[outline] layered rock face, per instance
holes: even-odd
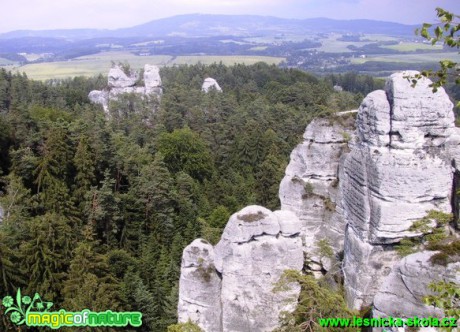
[[[347,224],[344,263],[343,267],[347,300],[350,307],[359,308],[364,305],[370,305],[377,291],[385,278],[400,259],[394,250],[393,244],[398,243],[403,237],[413,237],[421,234],[409,230],[412,224],[426,215],[429,210],[439,210],[447,213],[451,212],[450,198],[453,178],[451,163],[452,158],[445,145],[454,131],[453,105],[442,88],[434,95],[428,85],[432,82],[426,79],[420,81],[414,89],[404,76],[414,74],[410,72],[392,75],[386,84],[385,91],[374,91],[365,98],[358,112],[357,125],[358,143],[344,161],[343,180],[341,184],[343,215]]]
[[[433,265],[429,260],[435,252],[425,251],[410,255],[401,260],[393,269],[389,276],[385,280],[374,298],[373,316],[378,317],[388,316],[399,317],[403,316],[408,317],[442,317],[443,313],[441,309],[429,306],[423,304],[423,298],[433,292],[427,286],[434,281],[441,281],[452,282],[460,284],[460,262],[448,264],[447,266]]]
[[[140,79],[138,72],[131,71],[128,75],[120,66],[115,66],[110,69],[108,76],[108,89],[100,91],[101,90],[94,90],[89,93],[88,98],[94,103],[101,104],[106,114],[109,114],[109,107],[110,101],[117,101],[120,95],[134,93],[144,98],[153,97],[158,98],[162,93],[162,84],[159,72],[159,67],[147,64],[144,66],[143,77],[144,86],[139,86],[137,85]]]
[[[319,276],[322,269],[328,270],[330,263],[326,257],[320,257],[317,245],[319,240],[326,239],[336,253],[343,250],[345,223],[342,217],[341,204],[341,195],[338,187],[341,168],[341,161],[348,152],[354,141],[353,126],[354,119],[351,114],[338,115],[335,119],[315,119],[309,124],[303,137],[304,141],[295,148],[291,154],[289,164],[286,169],[285,176],[280,185],[279,195],[281,203],[281,209],[294,212],[300,219],[302,226],[301,234],[304,248],[310,262],[307,266]]]
[[[202,86],[202,91],[206,93],[210,91],[212,89],[214,89],[219,92],[222,92],[222,90],[218,83],[215,79],[211,78],[206,78],[203,83]]]
[[[179,321],[186,321],[190,320],[196,323],[206,331],[221,331],[222,322],[221,319],[222,311],[221,302],[221,277],[215,269],[214,260],[214,249],[212,245],[201,239],[197,239],[184,249],[182,258],[180,282],[179,283],[179,296],[178,311]]]
[[[273,288],[283,272],[288,269],[301,270],[303,265],[303,255],[300,237],[300,222],[296,216],[288,211],[279,211],[273,212],[260,206],[249,206],[232,215],[225,229],[220,242],[214,247],[196,240],[184,250],[181,273],[178,311],[180,323],[190,319],[195,322],[203,329],[210,332],[229,331],[271,331],[277,327],[281,311],[290,311],[294,310],[300,290],[298,285],[291,285],[290,291],[274,293]]]
[[[184,322],[191,318],[206,331],[270,331],[277,327],[279,314],[282,310],[293,310],[299,291],[298,286],[286,293],[272,293],[273,285],[285,269],[301,270],[302,266],[318,277],[338,266],[343,273],[348,307],[358,309],[372,304],[374,317],[381,316],[409,317],[414,316],[442,316],[441,310],[423,304],[423,297],[431,293],[427,286],[433,281],[440,280],[460,283],[460,263],[450,263],[446,267],[432,264],[429,259],[435,252],[424,251],[401,258],[395,249],[402,239],[422,236],[421,232],[410,227],[433,210],[459,215],[459,202],[452,200],[452,193],[460,189],[460,129],[454,127],[453,106],[443,88],[433,95],[427,79],[423,79],[413,88],[405,77],[416,73],[405,72],[392,75],[387,81],[385,89],[372,92],[363,101],[357,113],[355,128],[350,114],[342,114],[330,119],[317,119],[311,122],[304,135],[304,141],[295,148],[280,187],[281,211],[272,212],[260,206],[250,206],[233,215],[230,219],[219,242],[215,247],[197,240],[184,250],[181,278],[179,306],[179,321]],[[332,248],[335,256],[331,259],[321,254],[319,242],[324,240]],[[344,259],[340,262],[342,250]]]

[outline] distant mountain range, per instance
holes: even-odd
[[[32,37],[73,40],[71,41],[101,38],[149,38],[178,36],[183,37],[209,37],[222,35],[243,37],[279,34],[297,34],[328,33],[332,32],[358,34],[364,33],[375,34],[395,35],[400,36],[409,35],[413,36],[416,26],[396,23],[370,20],[338,20],[323,18],[301,19],[286,19],[274,17],[245,15],[216,15],[190,14],[155,20],[133,27],[110,30],[104,29],[70,29],[48,30],[19,30],[0,34],[0,39],[10,39],[27,38],[28,40]]]

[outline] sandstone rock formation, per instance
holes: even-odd
[[[201,239],[197,239],[184,249],[182,260],[180,281],[178,310],[179,321],[185,322],[189,320],[195,322],[206,331],[220,331],[222,323],[221,321],[222,309],[220,304],[221,290],[221,277],[215,269],[214,260],[214,249],[212,245]]]
[[[272,212],[260,206],[247,207],[231,217],[218,244],[214,247],[196,240],[184,250],[179,301],[179,320],[183,322],[191,319],[207,331],[269,331],[277,326],[279,313],[283,310],[293,310],[299,289],[295,287],[290,293],[274,294],[271,290],[284,269],[305,269],[319,277],[337,265],[342,268],[346,294],[349,307],[357,309],[374,304],[373,316],[440,316],[441,310],[423,304],[422,298],[430,293],[426,286],[434,280],[442,280],[460,283],[460,262],[452,263],[446,267],[433,265],[429,260],[433,252],[425,251],[402,258],[396,253],[396,246],[404,239],[422,236],[421,231],[412,229],[412,225],[433,210],[459,215],[460,202],[451,194],[460,188],[460,129],[454,127],[453,106],[443,88],[433,95],[427,79],[423,79],[413,88],[405,77],[415,72],[393,74],[387,81],[385,89],[372,92],[363,101],[357,113],[355,128],[349,122],[355,122],[348,111],[329,119],[317,119],[311,122],[304,135],[304,141],[295,148],[280,187],[281,211]],[[335,252],[332,258],[321,255],[319,242],[325,240]],[[458,238],[458,231],[451,229],[453,236]]]
[[[439,265],[432,264],[429,259],[435,252],[425,251],[410,255],[401,260],[393,269],[389,276],[384,281],[374,298],[373,316],[378,317],[392,316],[395,317],[443,317],[442,309],[431,306],[424,305],[423,298],[433,292],[427,287],[431,282],[439,281],[454,282],[460,284],[460,262],[449,264],[446,267]]]
[[[108,88],[102,91],[94,90],[89,93],[88,98],[94,103],[102,105],[104,110],[107,115],[110,115],[109,110],[110,101],[117,101],[121,95],[133,93],[143,98],[152,98],[156,99],[162,95],[162,84],[159,72],[159,67],[147,64],[144,66],[143,77],[144,86],[139,85],[140,80],[139,73],[134,71],[126,73],[121,66],[117,65],[111,68],[108,75]]]
[[[122,88],[131,87],[135,85],[137,80],[138,80],[138,74],[135,72],[125,73],[125,72],[122,67],[118,66],[113,66],[110,70],[108,74],[108,87],[111,88]]]
[[[414,89],[404,76],[414,73],[399,73],[391,76],[386,85],[385,90],[372,92],[364,100],[358,113],[357,124],[357,134],[359,141],[344,161],[344,172],[341,184],[343,213],[347,226],[344,263],[345,286],[349,305],[354,308],[371,304],[374,296],[385,278],[400,259],[394,250],[392,244],[397,243],[403,238],[421,235],[408,230],[412,224],[426,215],[429,210],[439,210],[447,213],[451,212],[450,200],[453,176],[451,164],[452,158],[444,147],[453,130],[454,124],[452,104],[442,88],[434,95],[428,85],[431,83],[427,79],[420,81]]]
[[[290,162],[286,169],[285,176],[280,185],[279,195],[281,203],[281,209],[294,212],[299,218],[302,224],[302,230],[301,234],[304,248],[310,261],[309,267],[319,277],[321,269],[328,269],[328,257],[322,257],[318,252],[317,242],[325,238],[336,252],[343,250],[345,224],[341,214],[341,201],[338,189],[340,168],[340,162],[348,152],[354,141],[353,133],[354,119],[352,113],[338,116],[332,119],[315,119],[307,127],[303,137],[304,141],[295,148],[291,154]]]
[[[300,237],[300,223],[297,217],[288,211],[278,211],[274,212],[259,206],[249,206],[231,216],[220,241],[214,249],[209,245],[196,240],[184,250],[181,272],[178,313],[180,322],[194,321],[203,329],[210,332],[229,331],[271,331],[278,326],[278,321],[281,311],[293,311],[300,290],[298,285],[292,285],[291,291],[274,293],[273,288],[285,269],[301,270],[303,265],[303,255]]]
[[[222,90],[218,83],[215,79],[211,78],[206,78],[203,83],[202,86],[202,91],[206,93],[210,91],[212,89],[214,89],[219,92],[222,92]]]

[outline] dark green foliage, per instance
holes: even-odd
[[[291,151],[300,140],[306,126],[313,117],[330,114],[344,107],[354,106],[359,95],[333,92],[330,80],[317,78],[303,72],[259,63],[253,66],[237,65],[228,68],[222,64],[166,67],[161,70],[164,87],[161,103],[131,94],[124,95],[111,105],[111,117],[107,119],[100,107],[91,105],[87,97],[89,91],[103,88],[107,79],[103,77],[57,80],[44,83],[30,80],[25,76],[0,70],[0,200],[5,214],[0,226],[0,292],[10,294],[20,287],[29,293],[38,292],[57,307],[75,310],[90,308],[98,310],[142,311],[144,325],[138,331],[164,331],[177,320],[178,284],[182,251],[195,238],[202,237],[214,244],[218,242],[231,214],[248,205],[259,204],[274,210],[279,208],[278,189]],[[203,78],[216,77],[224,93],[200,91]],[[253,222],[265,216],[257,214],[242,217],[247,222]],[[213,267],[203,266],[202,274],[206,280],[213,272]],[[192,328],[189,323],[172,329]]]
[[[189,128],[175,130],[171,133],[165,133],[160,136],[158,142],[158,150],[164,157],[164,161],[169,170],[174,174],[181,171],[187,173],[193,178],[202,181],[211,177],[213,168],[213,164],[210,152],[201,138]]]
[[[443,265],[445,266],[450,263],[457,262],[460,256],[460,240],[456,240],[449,243],[442,244],[440,243],[433,244],[428,246],[428,249],[440,251],[440,252],[433,255],[429,260],[434,264]]]
[[[326,329],[319,326],[319,318],[334,317],[351,318],[358,315],[358,313],[348,309],[344,299],[341,294],[333,290],[322,280],[316,280],[312,275],[304,275],[297,271],[287,270],[282,276],[275,288],[275,293],[286,289],[291,282],[298,282],[301,287],[301,291],[297,307],[292,314],[287,313],[281,318],[282,326],[275,331],[279,332],[302,331],[356,331],[352,328],[336,328],[330,327]]]

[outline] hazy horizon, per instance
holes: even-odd
[[[367,19],[407,24],[419,24],[423,22],[436,22],[436,16],[435,7],[441,7],[455,13],[460,13],[460,4],[458,0],[412,0],[406,1],[394,0],[253,0],[249,2],[241,0],[196,0],[192,2],[187,0],[171,0],[166,3],[156,4],[150,0],[100,0],[96,1],[84,0],[70,0],[58,2],[51,0],[19,0],[1,5],[6,16],[0,21],[0,33],[18,30],[90,29],[113,29],[130,27],[158,19],[187,14],[261,15],[297,19],[304,19],[321,17],[335,19]]]

